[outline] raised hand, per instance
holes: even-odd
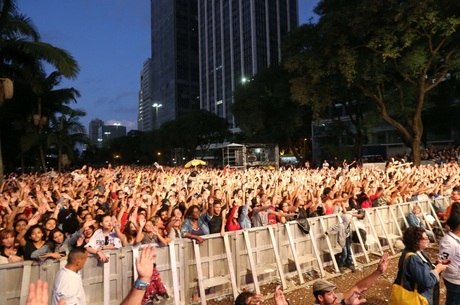
[[[42,280],[38,280],[37,282],[29,284],[29,293],[27,298],[26,305],[48,305],[49,296],[48,295],[48,283]],[[59,305],[65,305],[65,300],[61,299],[58,304]]]
[[[378,265],[377,270],[383,273],[385,272],[388,266],[388,259],[389,255],[386,251],[381,258]]]
[[[274,296],[274,300],[276,305],[287,305],[289,304],[286,299],[283,291],[281,287],[281,286],[278,285],[275,290]]]
[[[136,266],[138,274],[139,279],[146,282],[150,282],[151,277],[153,272],[153,264],[155,263],[156,259],[156,250],[154,246],[153,245],[149,245],[142,248],[142,252],[141,250],[139,256],[136,260]]]

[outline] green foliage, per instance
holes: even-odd
[[[413,158],[417,164],[420,160],[419,145],[423,133],[422,112],[429,103],[439,102],[428,98],[431,93],[438,90],[441,83],[453,77],[457,77],[460,70],[460,7],[455,1],[441,0],[408,1],[390,0],[386,1],[372,0],[324,0],[319,2],[316,11],[320,17],[318,24],[308,24],[298,30],[294,37],[302,37],[301,41],[288,40],[285,51],[287,55],[286,66],[295,76],[291,88],[295,99],[303,103],[310,104],[317,116],[347,90],[358,91],[364,100],[371,101],[380,114],[381,118],[398,130],[404,140],[413,150]]]
[[[78,125],[77,118],[85,113],[72,110],[68,105],[71,102],[75,102],[79,95],[78,91],[73,88],[65,88],[57,89],[62,77],[74,79],[78,74],[79,70],[77,62],[68,52],[45,42],[41,41],[39,33],[29,18],[19,13],[14,0],[3,0],[0,5],[0,77],[8,77],[14,81],[15,92],[12,100],[6,102],[0,110],[0,136],[5,149],[5,157],[11,159],[6,162],[10,165],[17,162],[16,156],[20,155],[23,163],[25,153],[36,147],[44,169],[44,155],[47,148],[47,141],[58,135],[56,130],[49,130],[47,122],[55,120],[57,115],[64,117],[73,113],[72,121],[74,126]],[[57,70],[46,76],[44,67],[46,63]],[[32,119],[34,115],[42,120],[42,124],[37,125]],[[3,163],[0,157],[0,178],[3,171]],[[63,141],[60,145],[65,147],[67,139],[61,136]],[[70,135],[75,138],[78,133],[74,130]],[[6,130],[15,136],[5,135]],[[74,149],[67,149],[69,156]]]
[[[105,158],[112,160],[114,154],[121,156],[119,162],[127,164],[151,164],[156,161],[162,164],[173,164],[174,150],[177,149],[184,152],[187,159],[195,158],[197,147],[201,147],[202,154],[209,148],[210,144],[223,142],[229,135],[227,122],[214,114],[203,110],[195,110],[175,120],[164,123],[159,130],[145,133],[141,132],[112,140],[106,148],[99,154],[105,154]],[[103,160],[95,156],[92,160]]]
[[[193,111],[173,121],[165,123],[161,126],[160,131],[162,142],[165,148],[170,149],[179,147],[185,149],[189,158],[194,157],[197,146],[201,146],[203,152],[209,149],[209,144],[222,142],[229,136],[228,128],[228,124],[225,120],[210,112],[203,110],[193,110]]]
[[[50,147],[54,146],[57,148],[58,162],[58,170],[62,170],[61,157],[66,154],[71,161],[74,157],[74,149],[77,144],[89,144],[89,139],[86,134],[84,126],[79,122],[79,118],[87,114],[83,111],[79,110],[74,110],[68,107],[63,107],[60,113],[57,113],[51,118],[47,135],[47,146]]]
[[[256,142],[275,143],[279,144],[282,149],[284,148],[290,151],[294,150],[293,144],[299,139],[303,139],[310,134],[310,127],[311,117],[308,108],[295,102],[291,97],[289,80],[291,76],[285,69],[280,66],[273,66],[267,70],[258,74],[250,81],[237,87],[234,93],[234,103],[232,106],[232,111],[236,119],[248,142]]]
[[[144,133],[140,132],[133,135],[129,135],[110,141],[109,145],[102,150],[104,152],[108,155],[108,159],[112,160],[114,155],[119,155],[121,159],[117,161],[126,164],[151,164],[155,161],[159,161],[157,159],[156,153],[160,151],[161,144],[159,141],[158,131],[152,131],[154,132]]]

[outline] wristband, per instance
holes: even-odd
[[[138,278],[135,282],[133,286],[134,289],[142,290],[146,290],[146,289],[148,286],[150,284],[143,281]]]

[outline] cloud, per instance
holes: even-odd
[[[126,120],[120,120],[112,119],[105,122],[106,125],[110,125],[119,124],[126,127],[127,129],[127,131],[129,131],[133,129],[137,129],[137,122]]]

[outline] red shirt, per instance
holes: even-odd
[[[235,214],[238,210],[238,206],[233,206],[235,207],[232,207],[227,217],[226,227],[225,225],[226,232],[227,231],[236,231],[241,229],[241,227],[237,219],[234,218]]]
[[[275,214],[269,213],[267,217],[268,219],[268,223],[269,225],[274,224],[278,223],[277,222],[277,216]],[[273,207],[271,207],[267,210],[275,211],[275,208]]]

